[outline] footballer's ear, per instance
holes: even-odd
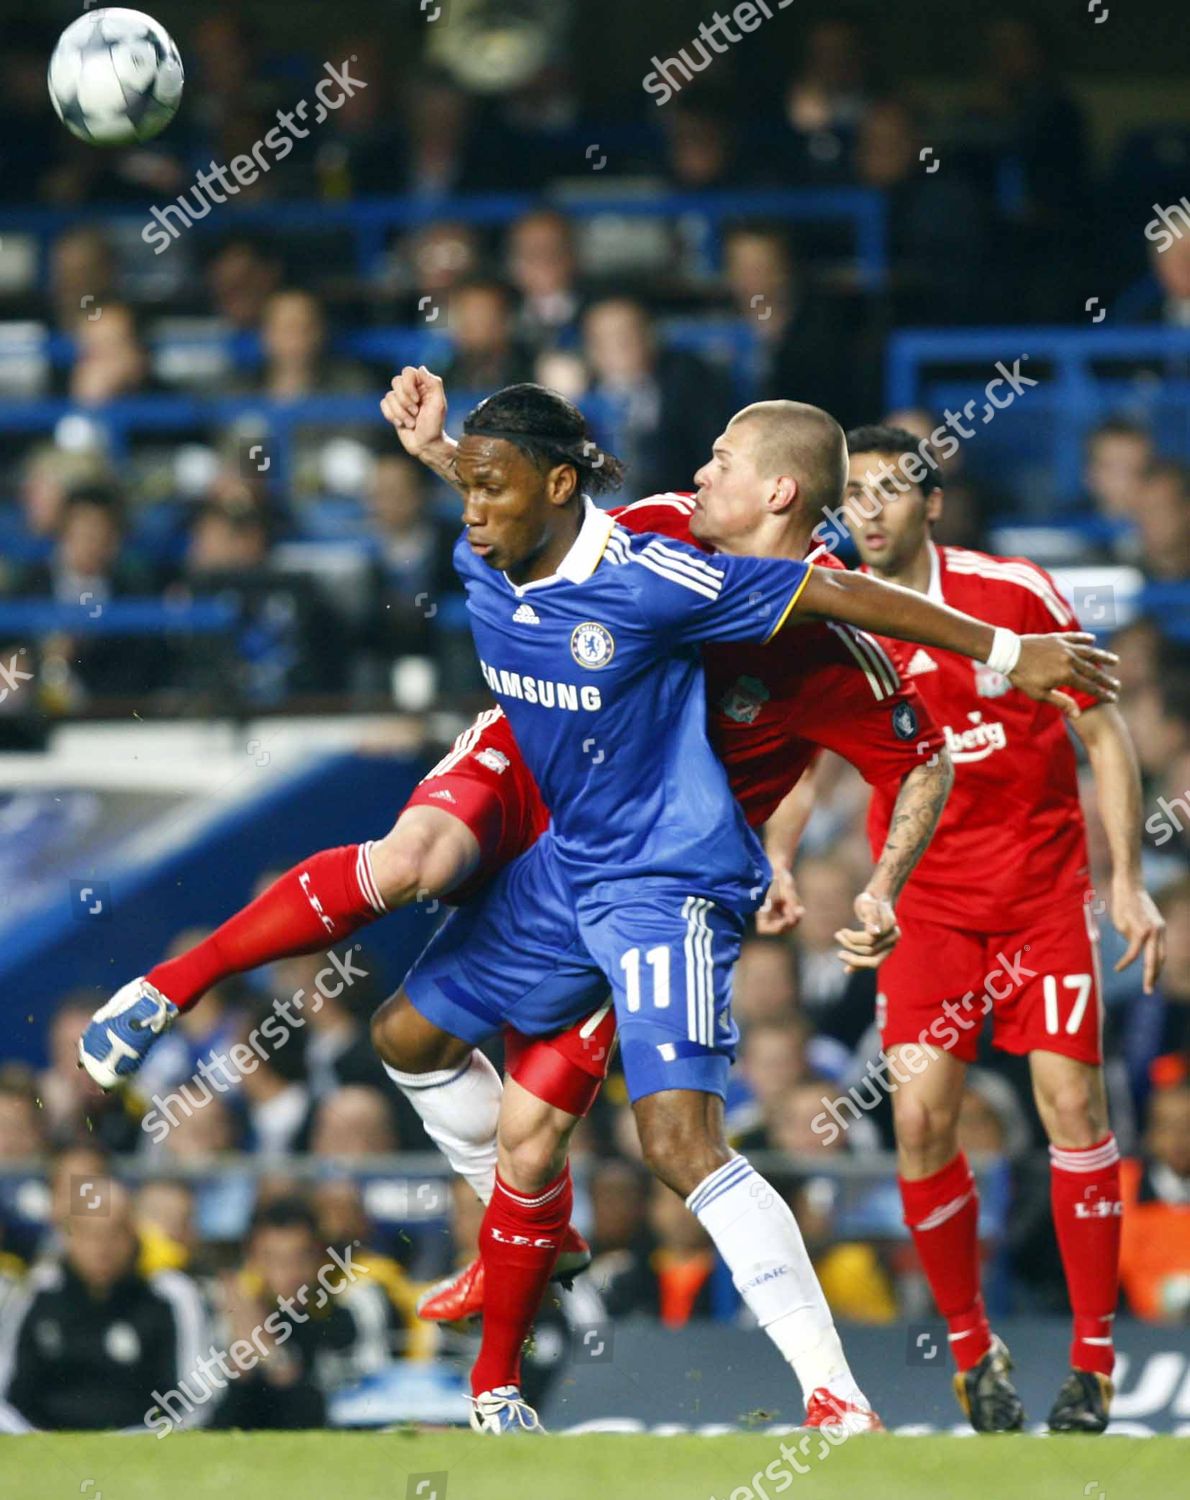
[[[782,475],[775,480],[767,501],[767,509],[774,514],[787,514],[796,503],[800,492],[800,487],[797,480],[791,476]]]
[[[563,463],[551,467],[546,476],[546,491],[550,504],[561,507],[568,503],[573,496],[579,492],[579,483],[578,472],[573,464]]]
[[[940,486],[931,490],[925,497],[925,517],[928,523],[932,525],[937,523],[941,518],[943,506],[943,491]]]

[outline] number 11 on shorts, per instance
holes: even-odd
[[[670,949],[663,944],[652,948],[644,955],[651,972],[653,1009],[667,1008],[670,1003]],[[637,946],[626,951],[619,964],[625,975],[626,1008],[630,1012],[638,1012],[641,1007],[641,951]]]

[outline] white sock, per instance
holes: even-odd
[[[482,1202],[488,1204],[494,1191],[497,1156],[497,1127],[503,1086],[498,1072],[482,1053],[475,1049],[461,1068],[421,1074],[407,1074],[384,1063],[385,1070],[420,1116],[428,1134],[444,1154],[454,1171],[468,1181]]]
[[[827,1303],[794,1216],[779,1194],[751,1166],[745,1157],[736,1155],[700,1183],[685,1201],[714,1242],[730,1270],[736,1288],[796,1374],[806,1400],[819,1386],[856,1405],[868,1405],[850,1370]]]

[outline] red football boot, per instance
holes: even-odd
[[[423,1320],[447,1323],[460,1322],[481,1314],[484,1302],[484,1267],[482,1259],[478,1257],[463,1268],[430,1287],[418,1301],[416,1310]],[[590,1246],[571,1225],[567,1230],[554,1272],[551,1279],[570,1289],[575,1277],[588,1267],[592,1258]]]
[[[849,1436],[860,1432],[880,1432],[886,1429],[876,1413],[868,1408],[857,1406],[834,1395],[825,1386],[813,1390],[807,1404],[807,1413],[805,1421],[802,1425],[808,1428],[838,1428]]]

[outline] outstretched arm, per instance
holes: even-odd
[[[423,366],[406,366],[392,381],[390,390],[381,401],[381,410],[394,429],[406,452],[430,469],[458,492],[462,492],[455,466],[457,442],[445,433],[447,402],[443,380]]]
[[[757,931],[763,935],[780,935],[795,929],[804,912],[794,881],[793,868],[801,838],[814,806],[815,794],[816,762],[812,762],[773,812],[763,829],[765,850],[773,872],[765,903],[756,915]]]
[[[1145,889],[1141,869],[1142,794],[1136,756],[1129,732],[1117,708],[1101,705],[1087,711],[1075,728],[1087,751],[1095,781],[1099,810],[1108,838],[1112,861],[1111,904],[1112,921],[1129,946],[1115,966],[1117,973],[1143,953],[1143,989],[1150,994],[1163,967],[1165,955],[1165,920]]]
[[[1112,653],[1094,647],[1094,636],[1082,632],[1019,636],[1010,631],[994,627],[943,604],[937,604],[916,591],[862,574],[835,569],[815,568],[806,583],[791,614],[791,621],[821,618],[840,621],[896,639],[950,650],[998,669],[1031,698],[1051,703],[1077,719],[1079,710],[1074,700],[1060,688],[1064,685],[1080,687],[1107,702],[1115,702],[1119,683],[1102,669],[1118,661]]]
[[[840,945],[839,956],[849,971],[858,968],[877,968],[901,936],[894,917],[894,904],[929,844],[954,782],[953,766],[947,751],[943,749],[908,773],[901,783],[880,857],[865,888],[853,905],[862,925],[860,929],[842,929],[834,934]]]

